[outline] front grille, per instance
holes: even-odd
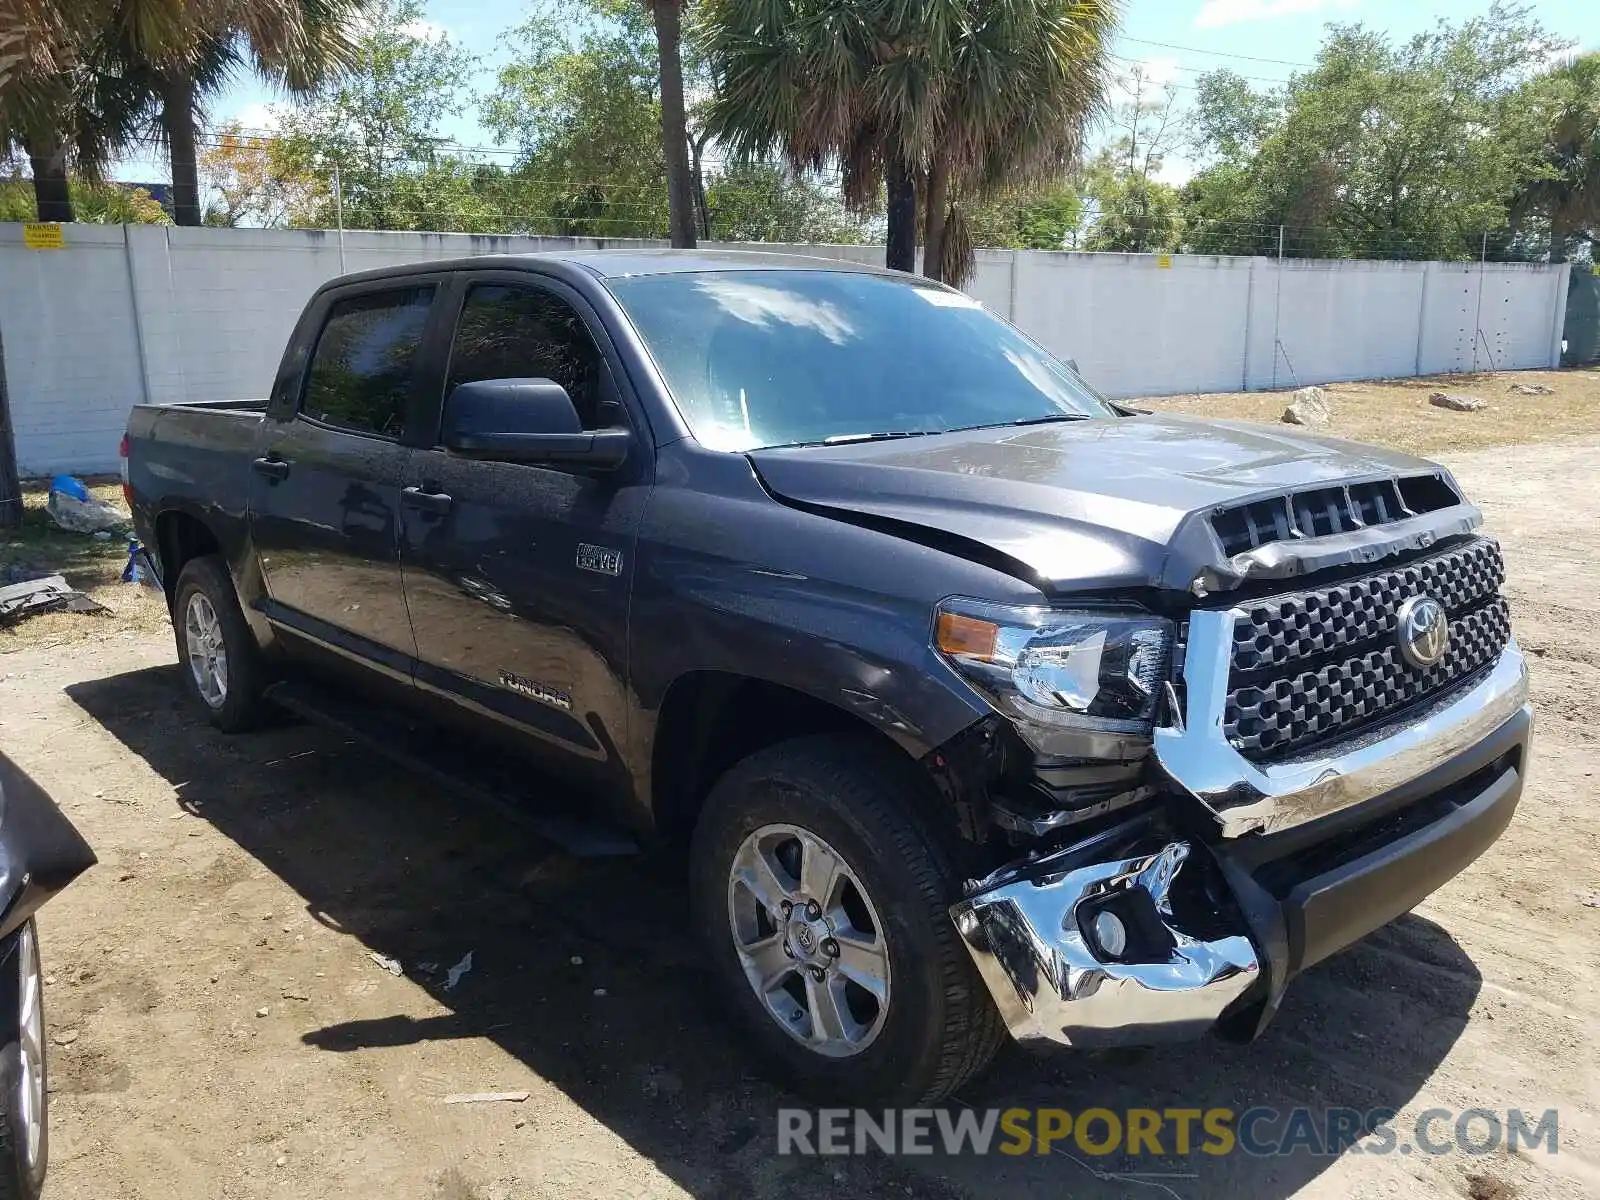
[[[1510,638],[1509,612],[1498,591],[1505,575],[1500,550],[1492,540],[1480,539],[1391,569],[1309,591],[1277,596],[1251,603],[1235,623],[1223,734],[1245,757],[1261,760],[1290,757],[1323,741],[1349,735],[1462,683],[1495,662]],[[1403,601],[1425,593],[1441,603],[1449,616],[1450,641],[1443,660],[1429,669],[1414,668],[1399,653],[1396,616]]]

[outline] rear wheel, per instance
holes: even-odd
[[[259,648],[244,618],[232,580],[222,560],[215,555],[192,559],[182,569],[174,593],[172,618],[185,691],[216,727],[231,733],[251,728],[259,721],[263,706],[261,692],[264,681]]]
[[[921,1105],[945,1097],[988,1064],[1003,1038],[1003,1027],[946,911],[960,893],[953,841],[928,816],[935,801],[910,765],[873,743],[839,735],[798,739],[759,752],[730,770],[715,786],[696,826],[691,865],[696,922],[722,994],[749,1040],[785,1081],[822,1103]]]

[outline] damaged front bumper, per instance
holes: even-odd
[[[1431,739],[1405,732],[1365,744],[1322,772],[1313,775],[1302,794],[1287,786],[1271,799],[1289,803],[1290,820],[1259,822],[1266,788],[1250,793],[1236,809],[1180,778],[1162,806],[1073,845],[1008,866],[977,882],[949,912],[1013,1037],[1023,1043],[1089,1048],[1183,1040],[1216,1030],[1236,1038],[1254,1037],[1271,1020],[1290,978],[1411,909],[1482,854],[1504,830],[1521,795],[1532,723],[1522,660],[1513,647],[1487,679],[1431,711],[1422,721]],[[1233,836],[1228,817],[1249,814],[1253,831]]]
[[[1096,862],[1096,843],[1076,846],[1016,868],[1007,868],[979,884],[977,893],[953,906],[952,916],[1013,1037],[1021,1042],[1054,1043],[1087,1048],[1185,1039],[1203,1034],[1254,985],[1261,967],[1254,947],[1243,931],[1207,937],[1203,925],[1174,910],[1174,886],[1194,851],[1189,842],[1171,841],[1138,854],[1113,849],[1113,857]],[[1100,932],[1109,918],[1123,943],[1114,955]]]

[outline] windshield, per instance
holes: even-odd
[[[974,427],[1114,415],[1074,372],[963,294],[873,274],[819,270],[669,273],[608,281],[608,285],[636,326],[697,440],[707,447],[726,451],[943,432]]]

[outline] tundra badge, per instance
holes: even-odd
[[[576,565],[578,569],[619,577],[622,567],[622,555],[621,551],[586,543],[578,543],[576,551]]]
[[[516,693],[562,710],[571,710],[572,701],[569,693],[545,685],[503,669],[500,673],[500,680],[503,686]]]

